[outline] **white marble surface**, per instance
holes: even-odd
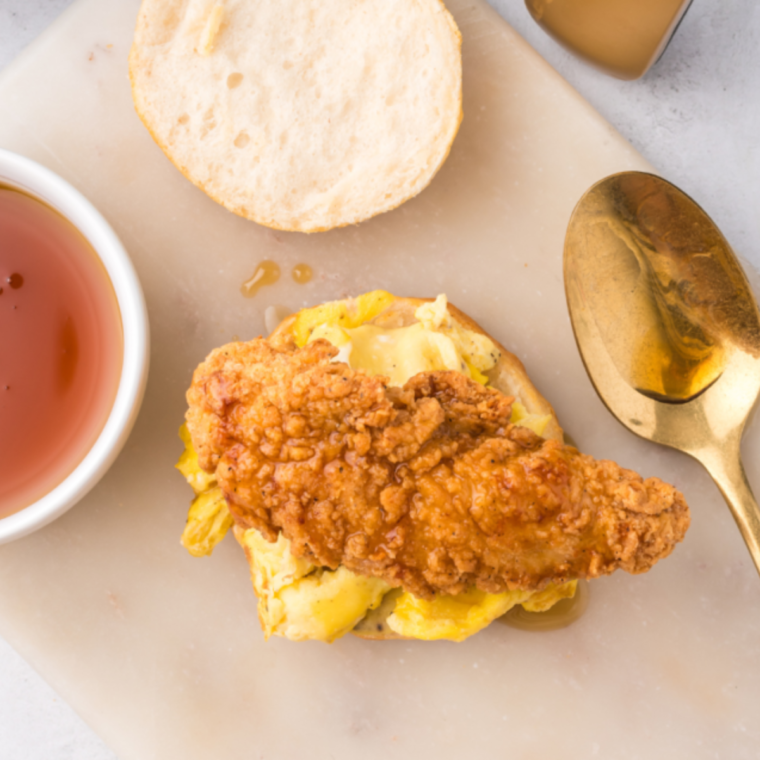
[[[643,80],[631,83],[619,82],[590,69],[559,48],[533,23],[520,0],[489,0],[507,20],[648,159],[669,178],[698,200],[719,224],[737,251],[756,266],[760,266],[760,182],[760,139],[757,132],[760,115],[760,7],[756,0],[736,0],[722,4],[696,0],[664,58]],[[4,641],[0,640],[0,756],[18,760],[105,760],[115,755]],[[0,68],[7,64],[69,5],[72,0],[0,0]]]

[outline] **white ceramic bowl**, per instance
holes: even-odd
[[[77,467],[54,489],[32,504],[0,520],[0,544],[30,533],[57,518],[79,501],[102,477],[120,452],[132,428],[142,401],[148,372],[149,350],[149,331],[146,307],[140,284],[128,254],[109,224],[86,198],[63,179],[37,163],[16,154],[0,149],[0,184],[17,188],[42,201],[68,219],[87,239],[104,264],[116,294],[123,330],[123,354],[122,369],[116,396],[102,432]]]

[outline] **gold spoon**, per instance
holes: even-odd
[[[731,248],[714,223],[696,203],[676,187],[661,178],[641,172],[625,172],[604,179],[587,191],[575,208],[567,231],[564,253],[564,278],[570,316],[583,363],[602,401],[623,425],[643,438],[683,451],[698,460],[715,480],[728,504],[760,573],[760,511],[745,474],[740,455],[741,434],[760,391],[760,312],[745,276]]]

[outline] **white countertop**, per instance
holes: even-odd
[[[621,83],[589,68],[562,50],[536,26],[519,0],[488,0],[502,15],[665,176],[694,197],[713,217],[740,256],[760,267],[760,147],[757,126],[760,122],[760,5],[754,0],[734,0],[729,4],[695,2],[662,60],[642,81]],[[13,650],[0,638],[0,756],[20,760],[104,760],[115,755]],[[5,66],[70,4],[72,0],[0,0],[0,68]]]

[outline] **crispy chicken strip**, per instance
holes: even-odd
[[[203,469],[216,473],[237,524],[255,528],[273,542],[281,530],[292,543],[293,554],[333,569],[342,564],[357,573],[380,577],[425,599],[439,592],[454,595],[474,585],[485,592],[541,588],[550,583],[609,574],[618,567],[639,574],[670,553],[689,527],[689,511],[681,492],[655,478],[646,479],[609,461],[599,461],[510,423],[512,399],[454,372],[427,372],[414,377],[401,389],[386,386],[385,380],[331,361],[338,350],[321,340],[300,349],[259,340],[220,347],[197,369],[188,395],[187,423]]]

